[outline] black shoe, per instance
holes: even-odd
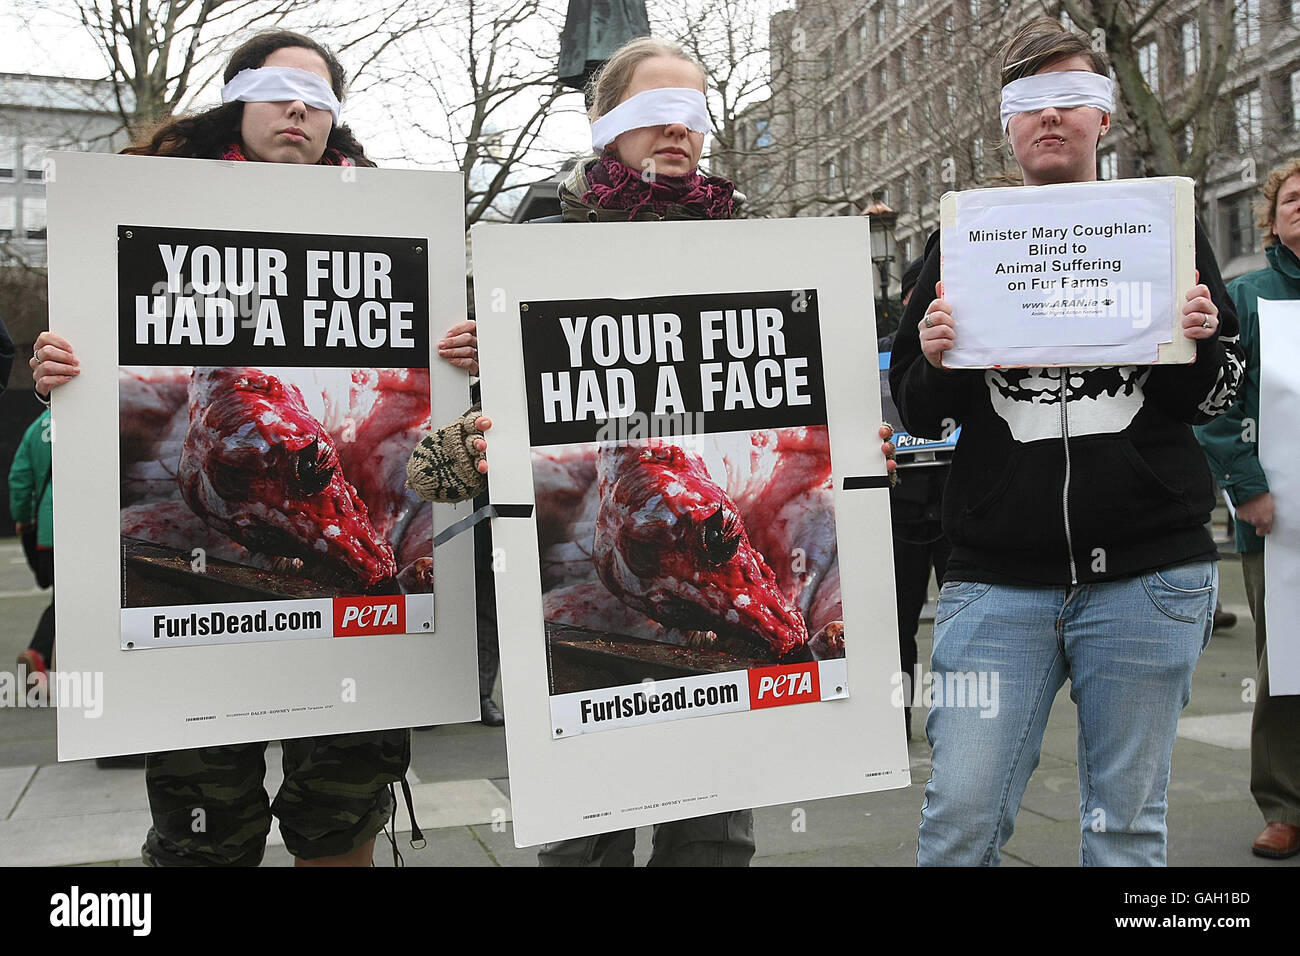
[[[498,727],[503,726],[505,722],[505,718],[503,713],[496,703],[489,697],[483,697],[481,700],[481,722],[487,726]]]
[[[1220,608],[1216,608],[1213,618],[1213,626],[1212,630],[1217,631],[1223,629],[1231,629],[1236,625],[1238,618],[1237,613]]]

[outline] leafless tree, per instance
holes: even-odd
[[[1184,175],[1202,182],[1222,145],[1218,106],[1235,48],[1235,9],[1240,5],[1231,0],[1207,0],[1198,4],[1190,16],[1181,9],[1186,5],[1164,0],[1065,0],[1059,5],[1078,27],[1090,33],[1110,58],[1123,111],[1121,123],[1146,175]],[[1195,37],[1195,48],[1178,50],[1197,59],[1195,71],[1167,70],[1143,62],[1143,48],[1157,37],[1177,38],[1177,44],[1164,44],[1166,50],[1183,47],[1183,37]],[[1175,85],[1174,89],[1159,90],[1161,77]]]
[[[567,151],[550,143],[545,134],[563,96],[570,94],[570,109],[581,109],[581,97],[557,84],[558,42],[564,11],[561,0],[464,0],[438,18],[437,28],[415,32],[394,46],[395,57],[375,71],[371,84],[384,86],[391,120],[401,144],[396,152],[402,159],[456,166],[465,179],[466,222],[507,219],[521,189],[554,170]]]
[[[356,5],[312,0],[48,0],[19,0],[20,8],[57,14],[82,27],[103,54],[111,78],[115,81],[116,107],[125,128],[149,126],[188,106],[195,92],[204,88],[220,68],[224,53],[256,31],[280,27],[296,29],[331,43],[339,53],[355,57],[354,74],[363,71],[397,39],[431,22],[438,8],[432,0],[392,0]]]

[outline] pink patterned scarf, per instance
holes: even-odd
[[[628,218],[633,219],[643,209],[648,208],[660,216],[666,216],[670,207],[679,206],[706,219],[730,219],[734,213],[733,184],[724,178],[702,175],[696,170],[685,176],[656,175],[648,180],[642,178],[639,172],[623,164],[607,151],[586,172],[588,188],[581,201],[606,209],[628,210]]]

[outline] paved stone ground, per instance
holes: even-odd
[[[1169,796],[1170,864],[1185,866],[1300,866],[1300,857],[1279,863],[1255,858],[1248,849],[1262,822],[1249,793],[1249,704],[1242,700],[1243,681],[1254,674],[1253,638],[1237,561],[1228,558],[1221,566],[1223,604],[1240,615],[1238,627],[1216,635],[1197,668],[1192,699],[1180,725]],[[135,866],[149,818],[141,770],[97,768],[92,760],[58,764],[55,758],[55,716],[52,710],[0,709],[0,865],[71,864]],[[509,786],[503,731],[467,723],[414,733],[411,778],[427,847],[414,851],[400,831],[397,842],[407,866],[533,866],[536,850],[515,848],[509,826]],[[930,755],[923,739],[909,743],[914,784],[904,790],[757,809],[758,866],[841,865],[911,866],[915,861],[915,837]],[[1005,850],[1005,866],[1069,866],[1078,864],[1079,831],[1075,717],[1067,689],[1056,700],[1045,736],[1041,764],[1029,784],[1015,834]],[[34,589],[17,543],[0,540],[0,670],[10,670],[49,598]],[[290,866],[292,859],[273,831],[263,865]],[[381,837],[376,852],[376,865],[392,866],[391,850]],[[927,621],[921,631],[921,660],[928,659],[931,629]],[[268,753],[268,786],[278,783],[278,758]],[[638,860],[649,857],[649,830],[638,835]],[[402,808],[397,826],[410,828]],[[913,715],[919,735],[924,713]]]

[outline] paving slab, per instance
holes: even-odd
[[[137,857],[151,822],[149,810],[115,811],[39,819],[12,819],[0,822],[0,866],[54,866],[120,860]]]
[[[37,767],[33,765],[12,767],[0,767],[0,820],[4,820],[10,815],[22,794],[37,771]]]
[[[1177,737],[1194,740],[1231,750],[1250,750],[1250,732],[1252,715],[1250,711],[1243,712],[1185,717],[1178,722]]]
[[[1171,806],[1168,820],[1169,830],[1168,862],[1170,866],[1300,868],[1300,855],[1284,860],[1272,860],[1255,856],[1250,849],[1251,843],[1263,828],[1264,822],[1253,800],[1247,796],[1233,801],[1210,804]],[[1232,888],[1215,885],[1205,888],[1218,890]]]
[[[14,820],[39,820],[70,817],[91,819],[95,816],[147,809],[148,805],[142,768],[123,768],[99,769],[93,759],[41,766],[20,801],[9,816]],[[138,837],[143,840],[143,830]]]

